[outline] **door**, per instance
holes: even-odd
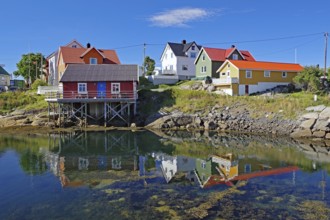
[[[97,85],[97,97],[100,98],[105,98],[106,96],[106,82],[98,82]]]
[[[249,85],[245,85],[245,95],[249,95]]]

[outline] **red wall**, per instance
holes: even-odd
[[[130,95],[133,93],[133,81],[123,82],[119,82],[116,81],[112,82],[106,82],[106,90],[107,96],[106,94],[107,99],[112,97],[111,92],[111,83],[120,83],[120,90],[123,98],[123,96],[124,96],[128,98],[132,98],[134,96]],[[78,83],[85,83],[83,82],[63,82],[63,98],[77,98],[78,94]],[[96,97],[97,95],[97,82],[89,82],[87,83],[87,87],[88,97],[91,98]],[[127,93],[130,93],[128,97]]]

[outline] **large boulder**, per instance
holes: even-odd
[[[322,120],[326,120],[330,118],[330,107],[328,107],[324,109],[319,115],[319,119]]]
[[[312,137],[312,134],[311,130],[307,129],[309,130],[295,130],[292,134],[291,132],[290,137],[295,138],[308,138]]]
[[[319,118],[319,114],[316,112],[309,112],[311,113],[304,114],[302,117],[302,118],[307,119],[318,119]]]
[[[313,131],[328,131],[330,130],[329,125],[330,125],[328,120],[317,120],[317,121],[313,127]]]
[[[321,105],[317,106],[313,106],[306,108],[306,111],[319,112],[323,111],[326,107],[327,106]]]
[[[192,123],[193,121],[192,117],[190,116],[179,116],[173,119],[176,125],[179,126],[185,126]]]
[[[303,121],[300,126],[301,128],[306,129],[312,129],[316,121],[315,119],[308,119],[310,120]]]

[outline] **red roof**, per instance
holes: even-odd
[[[204,49],[212,61],[225,61],[230,55],[236,48],[225,49],[215,48],[209,48],[205,47],[202,49]],[[243,58],[248,61],[255,61],[254,57],[253,57],[249,51],[238,50],[244,56]]]
[[[92,49],[90,48],[78,48],[64,47],[60,47],[60,53],[62,53],[62,55],[64,63],[69,64],[69,63],[73,64],[74,63],[84,63],[84,61],[82,57],[85,53],[87,53]],[[100,54],[104,56],[103,64],[120,64],[120,63],[119,59],[115,50],[109,50],[97,49]]]
[[[238,68],[241,69],[261,70],[278,71],[282,71],[299,72],[303,70],[303,68],[301,65],[297,64],[287,63],[267,62],[258,62],[249,61],[233,60],[228,61],[230,62]]]

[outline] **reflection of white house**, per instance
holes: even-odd
[[[57,86],[58,86],[59,79],[58,78],[58,72],[57,74],[58,68],[58,51],[60,50],[58,50],[54,52],[47,57],[48,65],[48,75],[49,73],[48,80],[48,85]],[[74,40],[73,40],[71,42],[64,46],[64,47],[79,48],[84,48],[78,41]]]
[[[177,173],[181,172],[186,173],[186,175],[187,179],[191,180],[191,179],[189,175],[195,168],[196,164],[196,160],[197,159],[184,156],[171,156],[164,154],[154,154],[155,160],[160,162],[160,168],[165,179],[168,184],[174,177]],[[191,176],[193,179],[193,174]]]
[[[187,43],[184,39],[181,43],[174,43],[168,42],[161,56],[161,66],[162,70],[161,73],[154,77],[154,84],[159,84],[163,83],[172,84],[180,80],[188,80],[195,77],[195,66],[194,62],[198,54],[201,47],[194,42]]]

